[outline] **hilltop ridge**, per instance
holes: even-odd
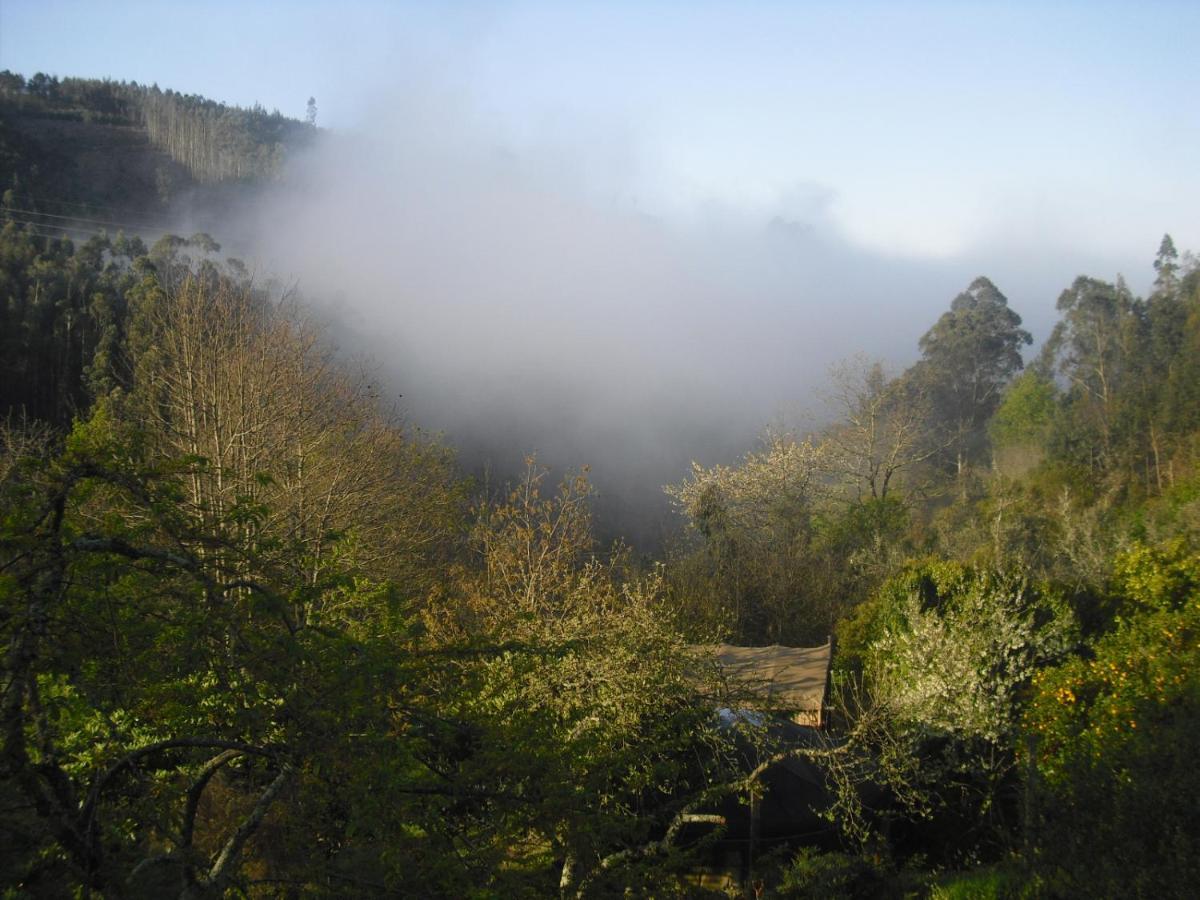
[[[29,78],[6,70],[0,73],[0,185],[5,209],[17,211],[44,234],[83,236],[105,228],[155,236],[184,218],[208,231],[239,197],[281,178],[288,155],[306,146],[317,133],[315,126],[257,106],[247,109],[180,92],[107,79],[61,78],[38,73]]]

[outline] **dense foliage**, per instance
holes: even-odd
[[[245,109],[159,87],[106,80],[52,77],[40,72],[28,79],[7,70],[0,72],[0,102],[10,114],[115,125],[133,125],[144,128],[150,139],[201,182],[279,176],[288,150],[301,146],[310,139],[315,122],[302,122],[259,107]]]

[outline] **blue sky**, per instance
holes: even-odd
[[[1194,164],[1200,140],[1200,67],[1195,61],[1194,36],[1200,32],[1200,3],[553,3],[469,4],[80,2],[5,0],[0,4],[0,68],[147,81],[240,104],[259,103],[300,117],[309,94],[317,96],[321,124],[352,131],[391,102],[444,104],[479,135],[509,148],[550,147],[587,189],[658,215],[704,216],[707,211],[824,221],[850,239],[881,253],[947,259],[996,241],[1058,239],[1113,259],[1144,248],[1168,229],[1183,247],[1200,247],[1200,168]]]

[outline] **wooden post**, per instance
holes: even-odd
[[[743,880],[743,890],[746,897],[751,898],[755,896],[754,883],[754,865],[760,826],[760,798],[752,792],[750,802],[750,831],[746,857],[745,876]]]
[[[1027,766],[1024,789],[1024,798],[1022,848],[1023,863],[1027,874],[1032,873],[1034,852],[1036,847],[1037,813],[1036,807],[1037,795],[1037,753],[1039,742],[1039,735],[1030,733],[1026,738]]]

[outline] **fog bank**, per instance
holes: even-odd
[[[648,545],[662,533],[662,483],[683,478],[689,461],[730,461],[771,420],[797,421],[820,416],[816,391],[831,363],[859,351],[903,365],[915,358],[917,339],[976,274],[992,276],[1040,338],[1050,325],[1053,297],[1088,259],[1046,244],[1046,256],[1003,245],[1011,233],[1001,221],[996,243],[950,260],[887,256],[853,244],[832,223],[835,188],[802,181],[782,193],[768,216],[706,202],[672,208],[639,199],[645,173],[636,139],[615,126],[569,140],[559,132],[513,143],[452,98],[400,93],[377,106],[359,131],[327,135],[310,154],[294,160],[285,185],[250,213],[255,266],[298,285],[334,319],[343,351],[367,353],[378,361],[387,386],[416,424],[445,433],[470,470],[490,465],[495,477],[506,477],[530,451],[556,469],[590,464],[599,492],[602,530]]]

